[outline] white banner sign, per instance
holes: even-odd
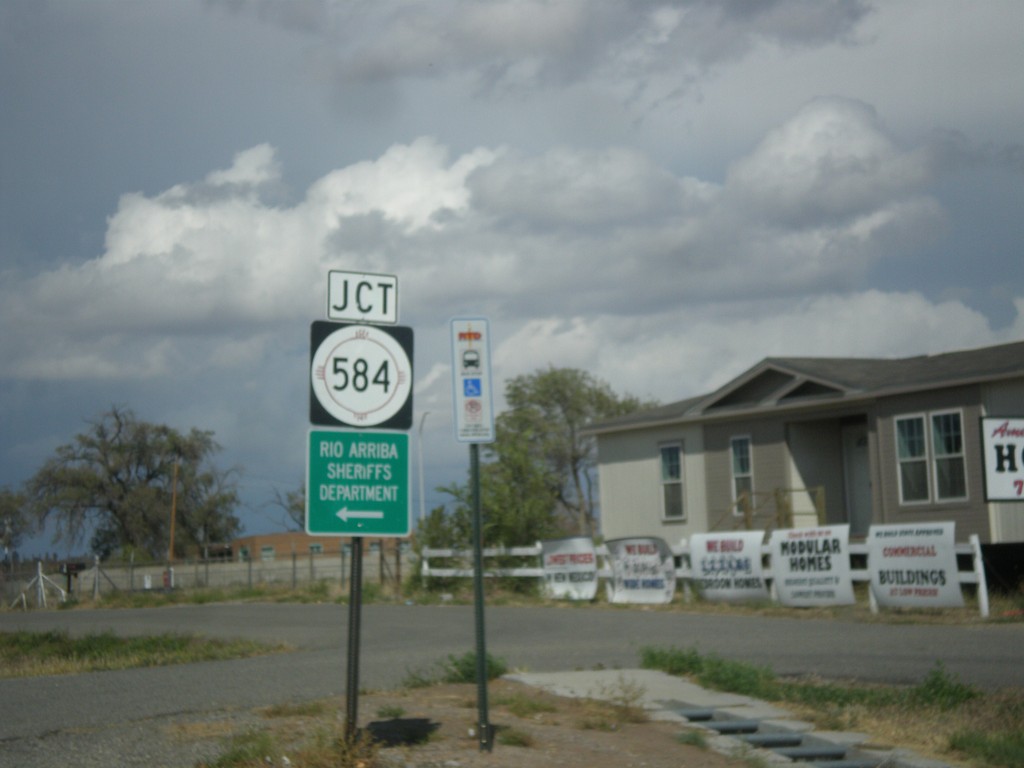
[[[959,581],[955,549],[955,527],[953,522],[943,523],[925,523],[918,525],[893,525],[871,526],[868,536],[868,562],[871,588],[879,605],[891,607],[963,607],[963,599]]]
[[[775,530],[770,541],[772,575],[778,600],[783,605],[798,607],[851,604],[855,602],[851,577],[849,545],[849,524],[826,527]]]
[[[556,599],[589,600],[595,599],[597,588],[597,561],[595,549],[592,539],[588,537],[572,537],[541,542],[546,595]]]
[[[690,540],[690,558],[694,585],[705,599],[712,601],[736,602],[768,599],[769,595],[763,572],[761,546],[764,539],[764,531],[694,534]]]
[[[675,572],[673,555],[667,544],[660,537],[615,539],[606,542],[613,575],[607,586],[609,603],[663,604],[671,602],[675,588]]]
[[[981,420],[986,496],[987,501],[1024,501],[1024,418],[1004,418],[986,417]]]

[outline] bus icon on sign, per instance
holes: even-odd
[[[462,359],[462,364],[464,371],[473,368],[479,370],[480,364],[480,353],[476,350],[467,350],[463,352]]]

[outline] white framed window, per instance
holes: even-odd
[[[967,498],[966,471],[964,451],[962,414],[958,411],[944,411],[928,414],[915,414],[898,417],[894,419],[900,503],[906,505],[963,500]]]
[[[731,469],[732,481],[733,501],[736,502],[745,497],[748,503],[752,502],[753,481],[751,440],[749,436],[737,436],[730,439]],[[734,507],[734,512],[738,514],[742,511],[737,503]]]
[[[313,543],[309,544],[309,548],[310,554],[314,555],[318,555],[323,554],[323,544],[318,542]]]
[[[911,415],[895,419],[895,429],[897,445],[897,456],[900,496],[901,504],[927,503],[930,499],[928,477],[927,440],[925,434],[926,419],[924,415]]]
[[[683,448],[682,443],[672,443],[660,446],[662,501],[662,516],[664,520],[681,521],[685,520],[683,470]]]
[[[261,561],[267,562],[274,561],[276,555],[275,548],[271,545],[265,545],[261,547]]]
[[[963,439],[962,420],[960,411],[933,413],[931,418],[935,497],[938,501],[955,500],[962,500],[967,498],[966,474]]]

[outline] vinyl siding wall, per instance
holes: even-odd
[[[785,442],[785,430],[782,422],[765,420],[752,420],[732,423],[713,423],[705,426],[705,446],[707,466],[707,489],[708,521],[712,530],[725,530],[732,529],[738,516],[732,485],[731,438],[746,436],[751,439],[751,464],[755,508],[763,492],[771,493],[775,488],[789,488],[791,466]]]
[[[694,533],[706,530],[707,525],[702,431],[700,427],[665,427],[649,430],[640,430],[598,435],[599,481],[601,512],[601,533],[607,539],[635,536],[659,536],[671,545]],[[664,521],[662,514],[663,506],[660,447],[669,443],[683,443],[684,520]]]
[[[878,492],[875,497],[881,504],[875,511],[875,522],[890,524],[912,524],[920,522],[955,521],[957,539],[963,541],[971,534],[978,534],[983,542],[990,541],[988,512],[984,497],[984,485],[979,428],[981,390],[978,385],[888,398],[878,402]],[[937,501],[933,498],[925,503],[901,504],[895,430],[895,420],[900,417],[918,415],[928,416],[936,411],[957,411],[961,414],[967,491],[967,499],[963,501]],[[934,480],[931,476],[932,464],[929,460],[930,489],[934,494]],[[930,442],[930,433],[926,428],[926,435]]]

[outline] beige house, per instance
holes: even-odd
[[[602,531],[606,538],[643,535],[659,536],[671,543],[697,532],[740,528],[749,523],[757,527],[850,523],[852,537],[863,537],[871,524],[955,521],[958,540],[977,533],[985,543],[1024,542],[1024,502],[987,500],[980,421],[984,416],[1024,417],[1024,341],[995,347],[899,359],[767,358],[712,393],[593,425],[588,431],[597,437]]]

